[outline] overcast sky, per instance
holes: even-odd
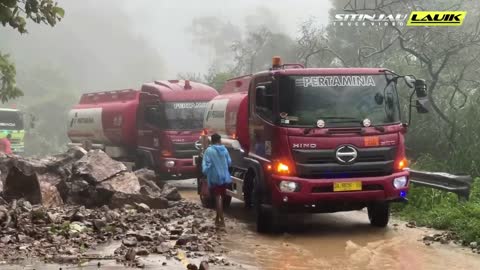
[[[166,64],[166,75],[171,77],[180,72],[204,72],[210,62],[207,56],[200,55],[193,49],[192,38],[186,30],[193,18],[204,16],[215,16],[230,21],[236,25],[245,25],[245,17],[256,13],[257,9],[264,7],[270,9],[277,17],[286,33],[295,36],[299,24],[307,18],[313,16],[320,22],[327,23],[329,10],[331,6],[330,0],[209,0],[136,0],[123,2],[126,10],[132,17],[132,21],[136,26],[135,28],[140,35],[159,50]]]
[[[70,83],[72,88],[78,89],[83,92],[115,88],[138,87],[144,82],[157,79],[175,79],[179,73],[205,73],[214,59],[214,54],[194,48],[192,32],[187,31],[195,18],[207,17],[215,17],[243,29],[249,24],[258,25],[275,20],[275,25],[268,25],[270,29],[296,37],[296,33],[300,23],[312,17],[320,24],[327,23],[329,10],[331,5],[329,0],[159,0],[57,0],[65,10],[65,18],[54,27],[39,25],[29,21],[27,25],[28,34],[22,35],[9,27],[0,27],[0,51],[11,55],[17,66],[17,81],[22,86],[27,79],[47,79],[42,76],[38,78],[29,73],[36,69],[47,68],[65,77]],[[268,14],[263,18],[266,9]]]

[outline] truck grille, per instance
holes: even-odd
[[[193,142],[189,142],[191,143],[174,143],[173,145],[173,149],[174,153],[173,153],[175,158],[193,158],[191,157],[198,154],[198,150],[195,147],[195,146]]]
[[[341,164],[335,159],[335,149],[321,150],[309,150],[297,149],[293,150],[293,156],[296,163],[297,174],[301,177],[308,178],[344,178],[365,177],[382,176],[390,174],[393,172],[394,161],[396,152],[396,147],[381,147],[377,148],[357,148],[358,155],[353,164]]]

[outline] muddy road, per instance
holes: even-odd
[[[358,211],[332,214],[302,215],[289,216],[286,233],[274,235],[260,235],[255,232],[253,215],[243,207],[243,203],[233,200],[231,206],[227,211],[227,226],[228,236],[221,235],[221,241],[227,250],[223,257],[235,266],[221,266],[211,265],[210,270],[221,269],[235,270],[240,269],[290,270],[335,269],[424,269],[428,270],[441,269],[480,269],[480,254],[475,254],[468,248],[463,248],[454,244],[441,244],[436,242],[428,246],[422,241],[423,236],[438,233],[434,230],[423,228],[408,228],[405,222],[394,219],[386,229],[373,228],[369,224],[366,212]],[[7,265],[0,263],[0,269],[112,269],[126,269],[126,267],[111,260],[93,260],[81,265],[67,265],[47,264],[37,261],[28,262],[21,265]],[[168,259],[162,256],[152,254],[142,259],[146,269],[185,269],[188,263],[199,264],[203,258],[192,259],[184,257],[180,260]],[[177,186],[184,199],[199,203],[194,180],[170,182]],[[111,254],[121,243],[114,243],[94,251],[93,254]]]
[[[290,216],[287,230],[284,234],[267,236],[255,233],[253,215],[243,208],[243,203],[233,200],[227,215],[229,219],[228,224],[229,238],[224,240],[226,245],[229,249],[229,259],[242,265],[248,269],[294,269],[299,270],[310,269],[424,269],[428,270],[439,269],[480,269],[480,254],[475,254],[468,248],[463,248],[453,244],[446,244],[434,243],[427,247],[421,239],[426,235],[433,234],[437,231],[425,228],[408,228],[405,222],[393,219],[387,229],[372,228],[369,224],[366,212],[360,211],[330,214]],[[199,202],[194,189],[194,181],[184,181],[180,184],[182,197]]]

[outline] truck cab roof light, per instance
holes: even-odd
[[[281,58],[278,56],[274,56],[272,59],[272,67],[273,69],[278,68],[280,68],[282,63]]]
[[[191,89],[192,89],[192,87],[189,80],[185,80],[184,89],[188,90]]]

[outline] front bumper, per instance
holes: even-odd
[[[408,171],[404,171],[386,176],[372,177],[349,178],[333,179],[310,179],[288,176],[271,175],[271,195],[272,205],[280,206],[281,205],[313,205],[325,202],[339,203],[342,202],[357,202],[366,203],[376,201],[397,201],[403,199],[408,191],[410,179],[408,177]],[[334,182],[351,182],[354,181],[362,181],[362,191],[351,191],[333,192],[333,186]],[[292,181],[300,184],[300,189],[295,192],[284,192],[280,191],[278,183],[281,181]],[[406,176],[408,180],[407,184],[404,188],[396,189],[393,185],[394,178]]]
[[[163,157],[159,159],[158,164],[159,173],[168,175],[186,178],[193,177],[195,176],[197,172],[196,167],[193,163],[192,157],[187,159],[183,158],[182,159],[176,158],[166,158]],[[169,162],[173,162],[173,168],[165,165]]]

